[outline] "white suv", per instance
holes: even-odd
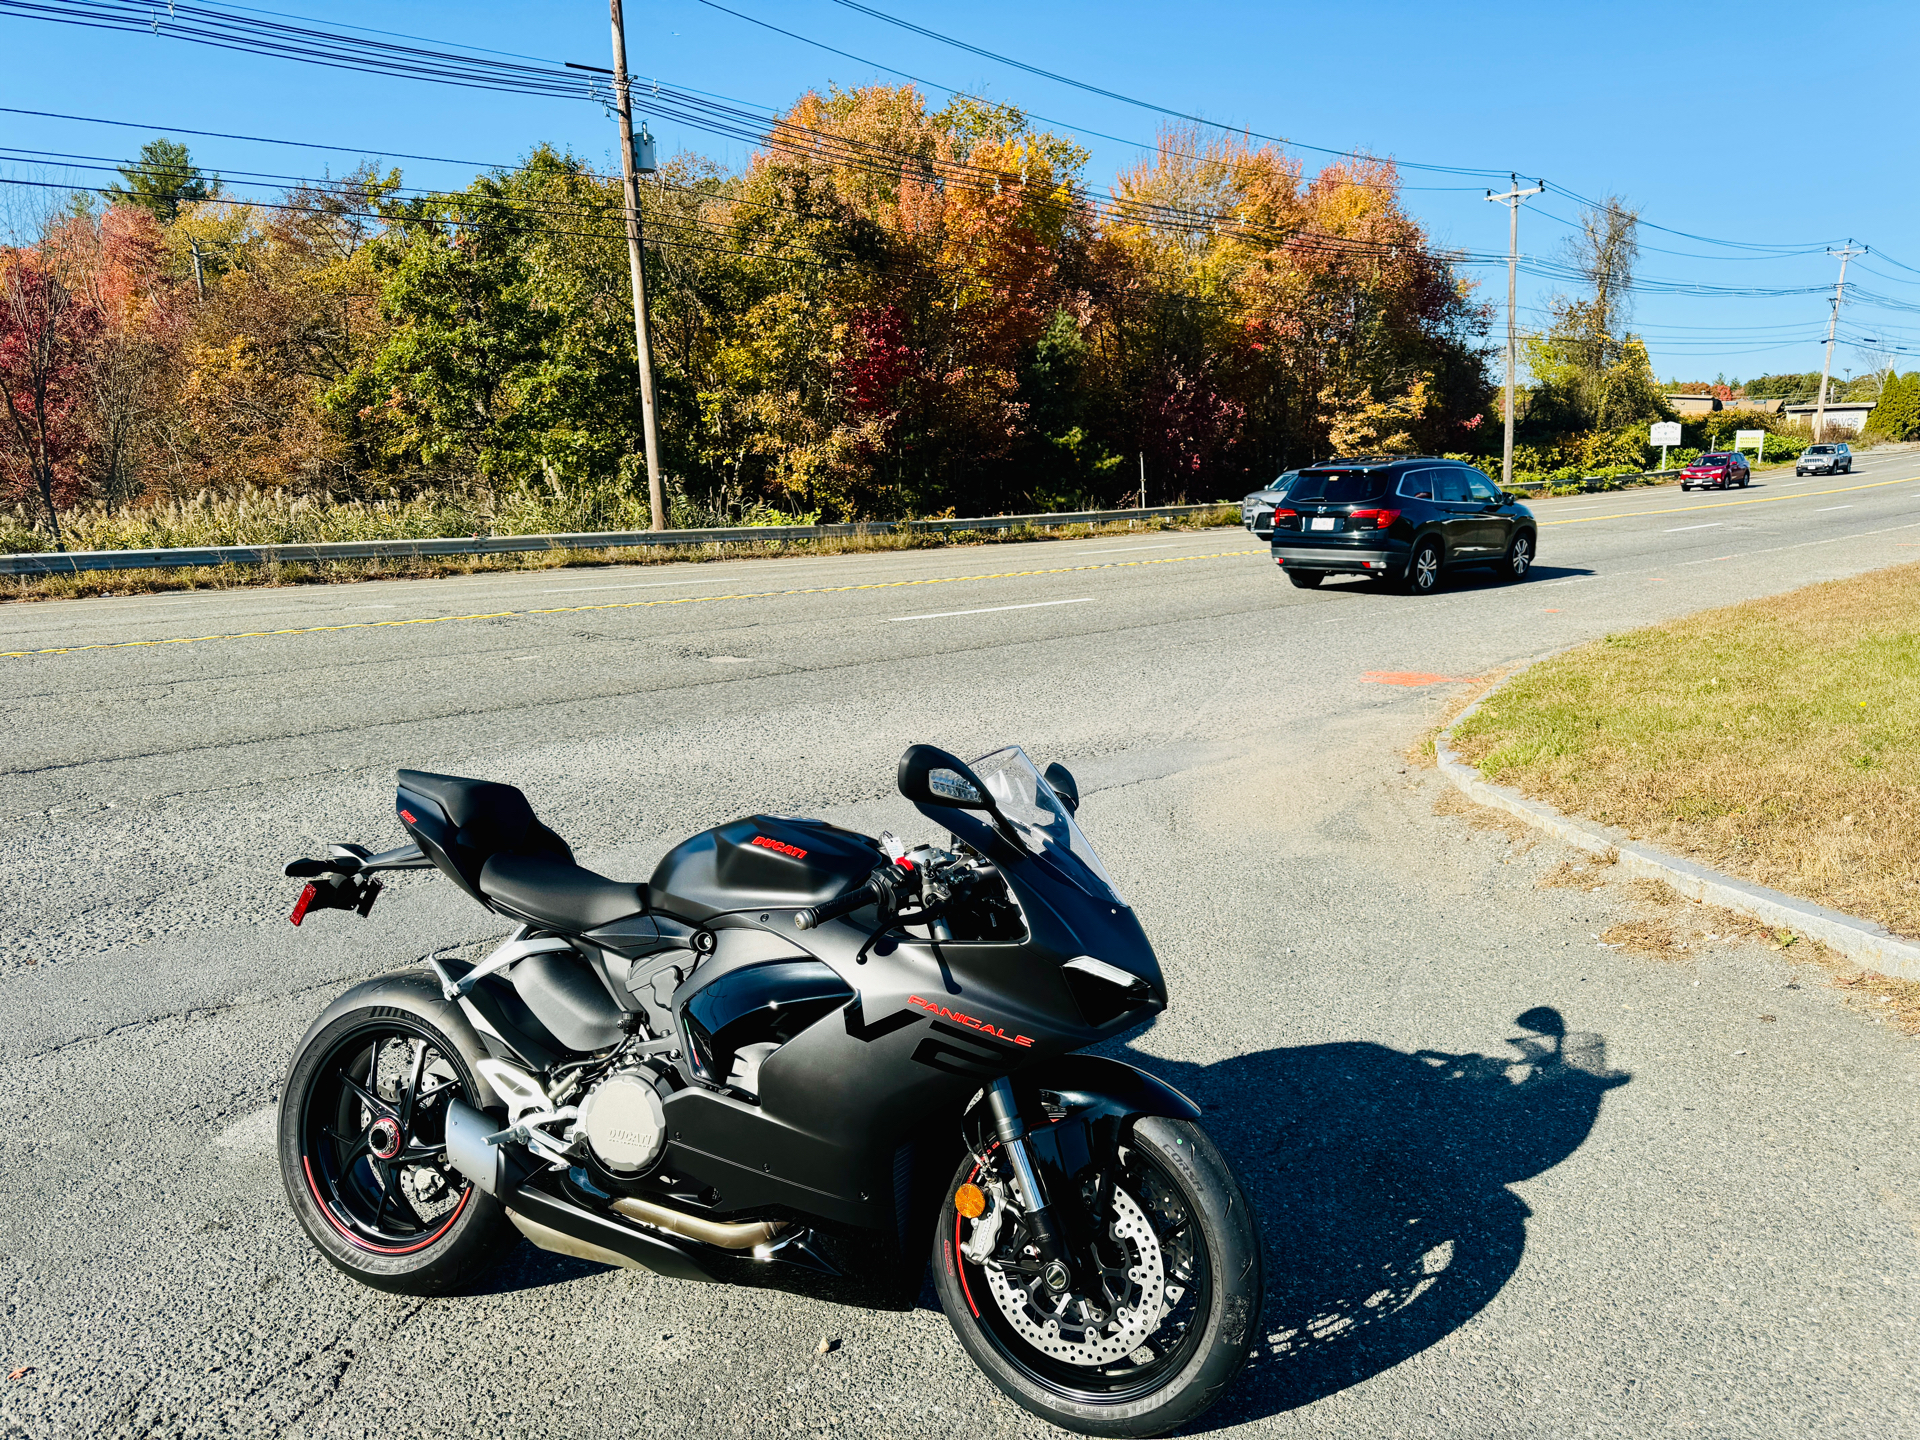
[[[1853,456],[1847,443],[1833,444],[1819,444],[1811,446],[1797,459],[1795,473],[1798,477],[1813,473],[1825,473],[1838,474],[1851,473]]]

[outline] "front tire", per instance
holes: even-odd
[[[1215,1402],[1241,1371],[1257,1335],[1264,1297],[1260,1241],[1248,1202],[1227,1162],[1203,1130],[1192,1122],[1145,1116],[1135,1121],[1111,1164],[1117,1197],[1108,1204],[1114,1219],[1087,1261],[1123,1278],[1162,1268],[1158,1315],[1130,1322],[1148,1330],[1127,1355],[1093,1360],[1104,1334],[1079,1325],[1073,1295],[1060,1302],[1068,1327],[1023,1327],[1014,1315],[1030,1294],[1008,1286],[1006,1271],[992,1278],[960,1250],[968,1235],[954,1205],[954,1191],[979,1178],[982,1167],[972,1155],[960,1165],[941,1208],[933,1248],[933,1270],[943,1310],[967,1353],[997,1387],[1028,1411],[1060,1427],[1083,1434],[1116,1437],[1155,1436],[1182,1426]],[[1104,1190],[1090,1178],[1079,1196],[1052,1198],[1057,1214],[1067,1203],[1086,1209]],[[1155,1234],[1151,1267],[1140,1243],[1127,1240],[1146,1224]],[[1120,1259],[1116,1266],[1098,1252],[1109,1246]],[[1143,1291],[1136,1306],[1151,1304]]]
[[[449,1165],[445,1152],[446,1101],[456,1094],[476,1107],[490,1100],[476,1080],[468,1052],[403,992],[386,998],[403,1004],[365,1003],[331,1008],[301,1044],[287,1078],[279,1115],[278,1148],[284,1187],[300,1224],[321,1254],[340,1270],[370,1287],[413,1295],[444,1295],[462,1291],[517,1240],[500,1204]]]
[[[1500,575],[1502,579],[1516,582],[1525,580],[1530,572],[1534,556],[1534,536],[1524,532],[1514,537],[1500,566]]]

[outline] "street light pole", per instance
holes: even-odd
[[[643,257],[640,208],[635,160],[630,90],[624,36],[622,0],[610,0],[615,96],[621,144],[622,171],[630,268],[652,530],[659,531],[667,528],[666,504],[659,462],[658,422]]]
[[[1505,420],[1503,454],[1502,490],[1511,490],[1514,440],[1514,392],[1516,365],[1516,278],[1518,255],[1518,210],[1521,200],[1544,191],[1544,181],[1538,179],[1534,187],[1524,190],[1519,187],[1517,176],[1511,174],[1511,191],[1497,196],[1489,189],[1485,198],[1489,201],[1509,204],[1510,210],[1510,252],[1508,262],[1508,300],[1505,389]]]

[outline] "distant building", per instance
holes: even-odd
[[[1727,403],[1725,408],[1732,410],[1759,411],[1777,415],[1781,414],[1786,403],[1785,397],[1772,398],[1738,398]]]
[[[1676,413],[1683,417],[1695,416],[1712,413],[1722,409],[1722,402],[1712,395],[1694,394],[1671,394],[1664,397]]]
[[[1826,432],[1858,433],[1874,406],[1873,402],[1831,402],[1826,405],[1823,415],[1823,427]],[[1781,413],[1791,419],[1813,423],[1817,408],[1814,403],[1785,406]]]

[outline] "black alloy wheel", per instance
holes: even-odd
[[[440,1294],[457,1289],[500,1253],[507,1233],[501,1206],[448,1163],[446,1152],[446,1113],[451,1097],[475,1100],[478,1092],[468,1064],[455,1045],[424,1019],[385,1006],[352,1010],[320,1030],[296,1056],[281,1109],[280,1146],[283,1180],[304,1229],[329,1261],[367,1285],[416,1294]]]
[[[1440,588],[1443,554],[1440,542],[1431,536],[1419,542],[1410,558],[1404,582],[1407,590],[1416,595],[1432,594]]]
[[[940,1213],[934,1249],[935,1282],[942,1306],[965,1349],[994,1383],[1026,1409],[1067,1429],[1097,1436],[1161,1435],[1211,1405],[1244,1365],[1263,1303],[1260,1249],[1247,1201],[1224,1158],[1198,1125],[1159,1118],[1141,1118],[1115,1156],[1077,1176],[1078,1194],[1052,1198],[1057,1216],[1073,1208],[1069,1235],[1082,1237],[1065,1294],[1048,1290],[1038,1267],[1004,1231],[992,1274],[962,1251],[972,1232],[955,1209],[952,1187]],[[953,1187],[983,1180],[982,1163],[970,1156],[955,1174]]]

